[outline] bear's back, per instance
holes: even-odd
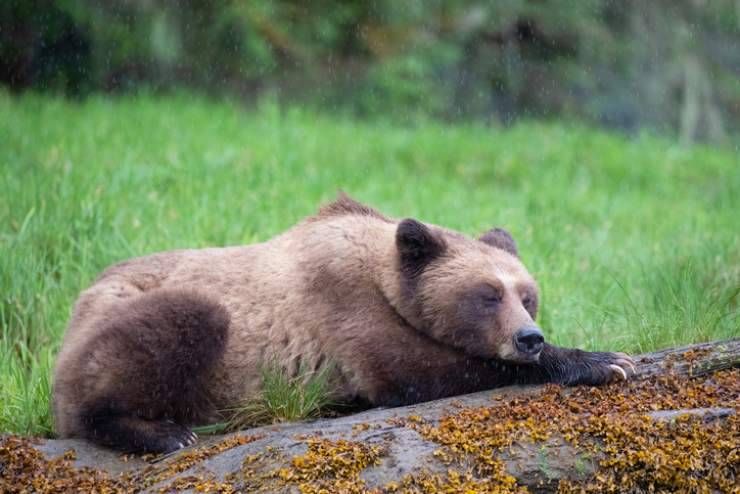
[[[371,300],[377,292],[375,285],[377,270],[394,270],[393,263],[378,260],[392,254],[394,222],[367,212],[334,208],[307,219],[267,242],[245,246],[169,251],[123,261],[105,270],[91,287],[83,292],[77,302],[58,363],[81,358],[80,349],[95,335],[100,322],[118,306],[157,289],[182,289],[197,292],[224,306],[230,317],[229,341],[215,387],[224,390],[221,401],[227,402],[253,392],[258,385],[262,368],[274,360],[294,374],[304,368],[312,370],[334,363],[334,356],[354,354],[367,329],[378,325],[377,312],[386,309]]]

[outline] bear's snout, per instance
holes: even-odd
[[[544,346],[544,336],[541,330],[535,326],[528,326],[519,330],[514,337],[516,349],[525,355],[533,357],[540,353]]]

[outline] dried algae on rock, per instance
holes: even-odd
[[[363,474],[390,460],[392,435],[387,436],[377,423],[348,426],[345,437],[294,434],[292,454],[268,445],[246,453],[239,468],[221,479],[198,467],[206,461],[218,461],[220,453],[252,442],[263,436],[233,435],[218,443],[190,450],[140,471],[116,476],[88,467],[75,467],[73,452],[47,460],[31,440],[10,436],[0,439],[0,491],[11,493],[31,492],[52,493],[81,491],[106,493],[167,492],[234,492],[371,493],[501,493],[538,491],[581,492],[738,492],[740,459],[740,369],[734,368],[692,378],[669,374],[599,387],[562,388],[550,384],[531,394],[505,399],[497,398],[482,406],[451,406],[437,420],[411,414],[381,428],[410,429],[437,447],[432,456],[441,468],[434,471],[415,470],[371,484]]]

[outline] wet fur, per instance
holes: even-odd
[[[254,396],[259,392],[261,369],[274,361],[295,375],[300,368],[319,371],[330,366],[334,402],[363,401],[375,406],[408,404],[515,383],[557,382],[598,384],[610,379],[613,354],[597,354],[546,346],[537,364],[518,364],[502,360],[498,353],[510,351],[513,333],[525,324],[532,324],[536,310],[536,284],[517,257],[516,244],[507,232],[495,228],[477,240],[443,228],[410,219],[395,221],[343,195],[336,201],[269,242],[242,247],[173,251],[125,261],[108,269],[78,299],[55,369],[54,412],[57,431],[63,437],[84,437],[113,448],[129,451],[169,451],[189,442],[189,426],[213,421],[218,411]],[[481,310],[476,299],[479,288],[500,290],[500,302]],[[524,307],[523,299],[532,293],[534,307]]]
[[[214,411],[208,391],[208,377],[223,354],[228,335],[229,317],[224,308],[200,294],[188,290],[160,289],[134,297],[112,308],[100,322],[96,333],[81,348],[77,369],[59,377],[56,382],[57,396],[69,386],[83,386],[73,391],[79,394],[77,423],[75,428],[82,436],[99,443],[127,451],[158,451],[176,449],[179,444],[187,444],[189,433],[184,426],[207,421]]]

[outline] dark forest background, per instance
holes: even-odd
[[[627,130],[649,128],[679,136],[683,140],[726,141],[740,130],[740,0],[584,0],[432,1],[280,0],[3,0],[0,4],[0,82],[14,91],[36,90],[60,93],[77,98],[98,92],[167,91],[180,88],[236,97],[249,104],[265,96],[370,117],[409,119],[432,117],[448,120],[480,119],[507,123],[520,117],[574,119]]]

